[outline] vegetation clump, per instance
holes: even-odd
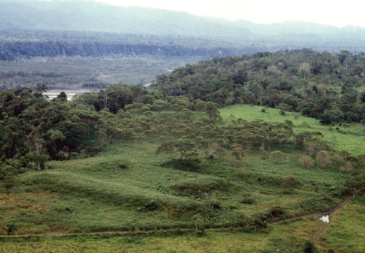
[[[312,167],[314,163],[311,157],[305,155],[301,155],[298,160],[298,161],[300,164],[308,169]]]

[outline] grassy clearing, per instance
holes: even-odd
[[[170,159],[166,156],[156,156],[154,152],[158,146],[153,143],[126,143],[112,145],[97,157],[49,163],[53,169],[37,172],[30,172],[19,176],[15,190],[9,195],[2,193],[0,199],[6,204],[2,207],[0,227],[13,222],[17,224],[19,234],[30,233],[43,233],[53,231],[99,231],[166,228],[194,226],[195,215],[199,214],[204,217],[206,226],[219,226],[239,223],[255,219],[270,212],[271,208],[279,206],[284,210],[284,216],[291,216],[328,209],[336,204],[342,197],[344,185],[349,176],[332,169],[322,169],[315,167],[307,169],[299,165],[297,161],[299,154],[295,151],[286,151],[292,158],[290,163],[263,161],[258,153],[254,151],[246,159],[244,168],[237,168],[229,164],[221,165],[216,161],[204,160],[194,170],[186,171],[171,167],[160,166]]]
[[[358,197],[351,203],[338,212],[334,214],[331,218],[332,220],[330,225],[327,229],[326,232],[320,239],[321,244],[328,248],[333,248],[338,250],[341,252],[355,253],[364,252],[365,246],[365,221],[364,217],[365,211],[365,196],[363,195]]]
[[[227,122],[232,119],[232,114],[236,120],[240,118],[248,121],[261,120],[271,122],[279,122],[283,123],[287,120],[292,121],[294,125],[293,129],[295,133],[301,133],[299,132],[309,131],[313,132],[318,131],[322,133],[327,141],[338,151],[346,150],[348,152],[354,155],[363,154],[365,153],[365,135],[364,126],[361,124],[352,124],[346,127],[339,126],[333,126],[331,131],[329,126],[321,125],[319,121],[313,118],[305,117],[298,113],[290,112],[285,112],[285,116],[279,114],[280,110],[276,109],[259,106],[243,105],[234,105],[236,106],[231,106],[220,109],[221,115],[224,121]],[[264,114],[261,109],[266,109]],[[340,130],[335,130],[338,127]]]

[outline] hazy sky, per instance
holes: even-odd
[[[241,19],[258,23],[272,23],[288,21],[307,21],[324,24],[334,25],[339,27],[349,25],[365,27],[365,1],[363,0],[264,0],[172,0],[95,0],[95,1],[124,6],[141,6],[153,8],[181,11],[185,11],[197,15],[214,17],[232,20],[237,20]]]

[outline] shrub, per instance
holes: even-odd
[[[284,159],[285,157],[284,153],[280,151],[274,151],[272,152],[271,152],[270,156],[270,160],[278,162]]]
[[[293,176],[286,176],[288,177],[281,178],[280,181],[280,187],[285,188],[293,188],[300,184],[299,183],[297,179]]]
[[[251,205],[255,203],[255,200],[251,198],[246,198],[242,200],[241,203]]]
[[[313,166],[313,161],[311,157],[305,155],[301,155],[298,160],[299,164],[300,164],[308,169]]]
[[[194,216],[193,217],[194,223],[196,234],[200,236],[203,235],[204,235],[205,231],[205,220],[203,216],[199,214],[198,214]]]
[[[272,207],[269,211],[269,215],[274,218],[276,217],[280,217],[280,216],[284,215],[284,211],[282,207],[280,206],[274,206],[276,207]]]
[[[5,176],[4,179],[5,184],[4,182],[4,184],[6,189],[9,190],[14,187],[15,182],[14,177],[14,176],[9,174]]]
[[[358,160],[358,165],[363,165],[361,166],[365,165],[365,154],[362,154],[357,156]]]
[[[339,167],[343,166],[346,163],[344,159],[341,155],[337,154],[336,153],[333,157],[333,159],[332,159],[335,165]]]
[[[237,217],[238,222],[240,223],[242,227],[248,227],[252,225],[253,223],[252,219],[251,219],[248,217],[243,213],[239,213]]]
[[[16,224],[9,223],[11,224],[7,224],[3,229],[7,234],[8,235],[10,235],[16,231],[18,231],[16,226],[14,225]]]
[[[292,121],[290,120],[285,120],[285,124],[290,125],[288,126],[293,126],[294,125]]]
[[[347,162],[340,167],[340,171],[343,172],[351,171],[353,167],[351,162]]]
[[[327,151],[322,150],[318,152],[316,156],[317,160],[317,165],[323,167],[328,167],[331,163],[330,157]]]
[[[306,241],[303,248],[304,253],[312,253],[316,251],[316,248],[313,242],[309,241]]]

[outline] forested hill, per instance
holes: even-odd
[[[289,111],[301,112],[305,115],[321,119],[322,123],[327,124],[344,121],[357,122],[365,119],[365,53],[353,54],[347,51],[343,51],[339,54],[321,53],[306,49],[292,51],[271,53],[267,52],[250,55],[245,55],[241,57],[232,56],[224,58],[217,58],[194,65],[190,65],[174,70],[171,74],[158,76],[154,86],[162,91],[164,97],[173,96],[185,96],[192,100],[212,101],[223,106],[242,103],[256,105],[262,105]]]

